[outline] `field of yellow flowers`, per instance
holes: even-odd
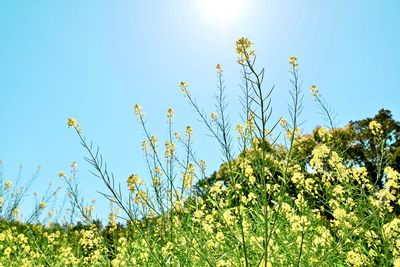
[[[235,127],[235,133],[231,133],[223,80],[223,68],[219,63],[216,67],[218,81],[217,110],[209,114],[204,113],[191,94],[189,84],[182,81],[179,86],[188,102],[196,111],[211,135],[217,140],[225,161],[212,177],[205,177],[206,161],[197,158],[193,150],[193,130],[189,125],[183,134],[173,130],[174,110],[167,110],[169,137],[160,145],[157,137],[150,134],[146,127],[144,112],[139,104],[134,105],[134,111],[147,139],[141,144],[151,178],[151,184],[145,184],[142,178],[134,174],[127,178],[127,185],[120,186],[107,168],[100,153],[85,137],[78,121],[73,118],[68,118],[67,125],[75,131],[87,154],[87,160],[93,167],[93,172],[109,189],[104,195],[115,207],[105,228],[92,218],[93,205],[84,205],[79,195],[75,178],[76,165],[72,165],[71,178],[62,172],[58,175],[64,180],[69,193],[69,200],[83,223],[63,226],[52,224],[34,223],[36,218],[49,202],[47,198],[38,200],[31,221],[18,222],[18,196],[10,181],[3,181],[0,193],[0,266],[247,266],[395,266],[400,267],[400,173],[387,160],[391,156],[386,147],[385,125],[371,119],[366,129],[371,134],[377,157],[373,164],[375,172],[371,174],[365,166],[352,162],[347,155],[347,146],[338,139],[346,132],[346,128],[334,128],[330,112],[317,86],[310,86],[311,95],[329,120],[330,128],[317,127],[311,135],[302,135],[300,119],[303,93],[300,88],[298,59],[293,56],[289,58],[292,103],[288,106],[290,117],[271,122],[271,91],[263,86],[264,69],[257,70],[254,46],[246,37],[236,42],[236,50],[243,77],[242,115],[243,121]],[[235,147],[241,152],[235,154]]]

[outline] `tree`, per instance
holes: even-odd
[[[352,140],[352,145],[347,152],[348,158],[358,165],[366,167],[373,183],[382,188],[384,184],[384,175],[382,170],[382,166],[389,166],[398,171],[400,170],[400,122],[394,120],[390,111],[388,110],[382,109],[372,118],[368,118],[361,120],[350,122],[350,129],[353,133],[354,140]],[[376,121],[382,126],[382,134],[379,138],[374,135],[369,127],[370,121]]]

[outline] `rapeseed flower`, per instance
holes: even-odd
[[[142,108],[140,104],[135,104],[134,106],[134,110],[135,114],[138,116],[138,120],[139,119],[144,117],[144,112],[143,114]]]
[[[217,74],[218,73],[222,73],[223,72],[223,68],[221,64],[217,64],[216,67]]]
[[[130,190],[133,194],[135,192],[137,187],[143,184],[142,180],[141,179],[138,175],[132,175],[128,177],[127,181],[129,192]]]
[[[211,119],[212,122],[216,122],[217,120],[217,113],[216,112],[212,112],[210,115]]]
[[[73,161],[71,164],[71,169],[73,170],[77,170],[78,166],[76,161]]]
[[[154,135],[150,137],[150,142],[152,146],[153,149],[157,147],[158,145],[158,140],[157,136],[154,136]]]
[[[288,60],[289,64],[293,66],[293,67],[297,67],[298,65],[298,58],[295,56],[290,56]]]
[[[310,90],[313,96],[315,97],[319,97],[320,95],[319,90],[316,85],[312,85],[310,88]]]
[[[170,121],[174,115],[174,110],[172,108],[168,108],[167,113],[167,117]]]
[[[188,84],[188,83],[183,81],[181,82],[180,82],[179,86],[184,95],[187,96],[189,95],[188,89],[187,89],[189,85]]]
[[[147,193],[142,190],[139,190],[134,199],[135,203],[140,204],[145,204],[147,201],[148,196]]]
[[[71,117],[69,117],[67,121],[68,128],[69,127],[74,127],[74,128],[78,127],[79,124],[78,123],[76,119]]]
[[[42,209],[46,208],[47,204],[46,202],[42,201],[39,203],[39,208]]]
[[[369,124],[369,128],[371,131],[373,135],[378,136],[382,134],[383,132],[382,127],[380,123],[374,120],[372,120]]]
[[[10,181],[6,181],[4,185],[6,189],[10,189],[12,186],[12,182]]]
[[[200,160],[199,163],[201,169],[203,172],[206,168],[206,164],[205,160]]]
[[[191,139],[192,134],[193,130],[191,126],[187,126],[185,132],[186,137],[189,139]]]
[[[248,61],[250,58],[251,57],[255,55],[255,51],[252,49],[253,43],[248,40],[250,39],[243,37],[236,41],[236,52],[238,56],[238,62],[242,64],[246,61]]]

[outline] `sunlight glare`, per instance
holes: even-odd
[[[234,20],[237,20],[241,14],[240,14],[244,7],[244,0],[200,0],[202,7],[203,11],[207,17],[214,20],[218,20],[220,23],[225,24]]]

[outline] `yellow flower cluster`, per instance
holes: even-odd
[[[189,86],[187,82],[181,81],[183,82],[180,82],[179,86],[181,90],[185,96],[189,95],[188,86]]]
[[[4,186],[6,189],[10,189],[12,186],[12,182],[10,181],[6,181],[4,185]]]
[[[295,56],[290,56],[288,60],[289,64],[293,66],[293,67],[297,67],[298,65],[298,58]]]
[[[176,148],[176,145],[169,140],[166,140],[165,143],[165,157],[166,159],[170,159],[174,156]]]
[[[381,124],[374,120],[372,120],[369,124],[369,129],[371,130],[372,134],[376,136],[380,136],[383,132]]]
[[[79,124],[78,123],[76,119],[71,117],[69,117],[67,121],[68,128],[69,127],[74,127],[74,128],[78,127]]]
[[[146,204],[148,196],[146,192],[142,190],[139,190],[136,195],[134,199],[135,203],[144,205],[145,204]]]
[[[139,120],[144,117],[144,112],[143,114],[142,108],[140,104],[135,104],[134,107],[134,111],[137,116],[138,116],[138,120]]]
[[[174,112],[172,108],[169,108],[167,111],[167,117],[170,121],[173,117],[174,115]]]
[[[320,93],[318,87],[316,85],[312,85],[310,88],[310,90],[313,96],[315,97],[319,97],[320,95]]]
[[[216,122],[218,117],[216,112],[212,112],[210,115],[211,119],[212,122]]]
[[[217,74],[218,72],[219,74],[223,72],[223,68],[221,64],[217,64],[216,67]]]
[[[194,179],[195,168],[193,163],[189,163],[185,173],[183,173],[183,186],[185,189],[189,189],[191,187],[193,179]]]
[[[128,177],[127,182],[128,188],[130,192],[134,193],[139,186],[143,185],[143,182],[141,178],[137,175],[132,175]]]
[[[255,52],[252,47],[253,45],[253,43],[248,40],[250,39],[243,37],[236,41],[236,52],[238,56],[238,62],[242,64],[250,59],[250,57],[254,56],[255,54]]]
[[[186,137],[190,140],[192,137],[193,130],[191,126],[187,126],[185,132]]]

